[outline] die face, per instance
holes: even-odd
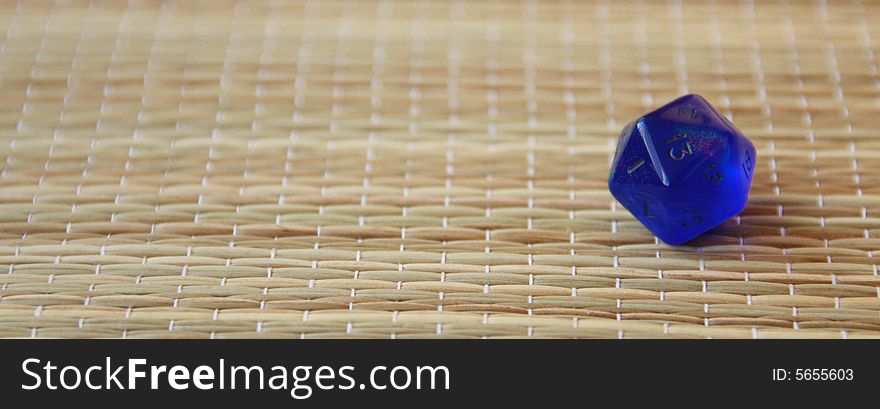
[[[734,127],[702,98],[696,95],[686,95],[643,116],[638,122],[638,126],[659,177],[665,186],[670,186],[685,181],[691,173],[697,171],[704,162],[710,161],[717,155],[723,155],[730,147],[731,141],[738,133]]]
[[[658,187],[662,184],[641,133],[635,121],[625,127],[620,136],[612,167],[609,183],[613,186],[622,184],[639,185],[645,187]]]
[[[739,213],[745,206],[755,166],[756,151],[753,144],[701,97],[690,94],[647,114],[626,127],[622,132],[609,177],[609,188],[616,199],[650,230],[667,244],[678,244],[688,241]]]
[[[656,119],[660,119],[684,125],[719,128],[723,128],[732,126],[732,124],[702,97],[695,94],[689,94],[678,98],[642,116]]]
[[[724,222],[741,211],[745,204],[744,196],[732,190],[725,190],[722,186],[734,183],[728,179],[726,183],[723,179],[717,187],[704,187],[700,190],[690,187],[645,187],[638,185],[617,185],[613,193],[616,199],[653,233],[666,243],[676,245],[689,241],[710,229]],[[707,185],[715,181],[708,181]]]

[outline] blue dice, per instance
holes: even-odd
[[[701,96],[692,94],[683,96],[639,118],[625,127],[620,136],[609,177],[609,188],[614,197],[657,237],[666,243],[675,245],[685,243],[736,215],[745,208],[756,162],[756,147],[725,117],[718,112]]]

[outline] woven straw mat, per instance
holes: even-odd
[[[880,62],[880,3],[872,1],[644,1],[634,2],[306,2],[2,1],[0,14],[0,337],[296,338],[541,337],[855,338],[880,336]],[[756,143],[759,156],[746,211],[683,247],[660,243],[610,196],[607,186],[609,166],[620,128],[639,115],[685,93],[701,93]]]

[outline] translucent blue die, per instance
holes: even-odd
[[[728,120],[699,95],[685,95],[639,118],[625,127],[620,136],[609,178],[609,188],[614,197],[657,237],[668,244],[682,244],[740,213],[746,204],[756,162],[756,147]]]

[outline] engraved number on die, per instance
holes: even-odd
[[[705,220],[702,215],[702,210],[698,209],[693,209],[689,210],[685,210],[685,213],[681,220],[681,225],[684,227],[690,227],[701,223]]]
[[[716,185],[721,183],[724,177],[720,170],[718,170],[715,163],[710,163],[706,169],[705,176],[707,180],[716,182]]]
[[[627,173],[630,174],[634,173],[638,168],[645,164],[645,159],[641,159],[632,165],[627,169]]]
[[[681,141],[685,142],[683,146],[676,146],[670,147],[668,154],[674,160],[678,161],[684,159],[688,155],[694,154],[693,147],[688,139],[688,135],[684,133],[678,133],[673,137],[665,141],[666,145]]]
[[[695,108],[691,107],[679,106],[676,112],[676,117],[680,118],[686,113],[688,113],[689,119],[695,121],[700,117],[700,112]]]
[[[684,159],[688,155],[694,154],[692,146],[689,141],[685,141],[684,147],[679,147],[677,151],[675,147],[669,149],[669,156],[674,160],[678,161]]]
[[[746,158],[742,165],[742,167],[744,171],[745,176],[750,179],[751,177],[751,173],[752,167],[753,165],[751,156],[749,151],[747,149],[745,152]]]
[[[653,218],[656,216],[652,214],[651,215],[647,200],[643,200],[644,217],[647,218]]]

